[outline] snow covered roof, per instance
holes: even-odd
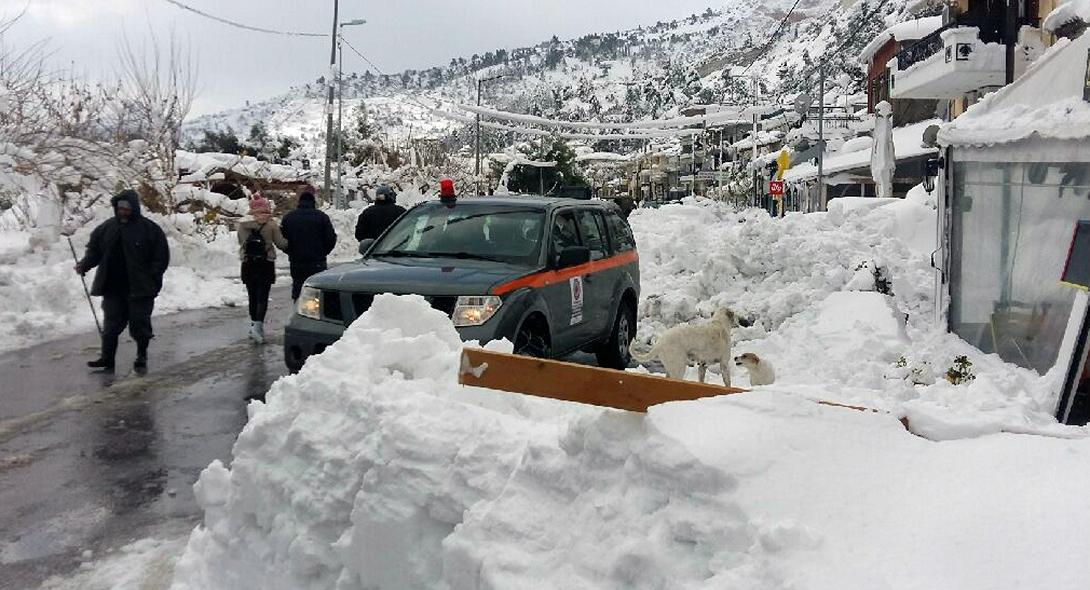
[[[1011,143],[1035,137],[1048,139],[1071,140],[1090,137],[1090,103],[1083,100],[1084,80],[1090,47],[1090,35],[1085,34],[1074,40],[1062,39],[1032,65],[1029,71],[1013,83],[986,97],[952,122],[943,126],[938,135],[940,143],[947,145],[991,145]]]
[[[186,170],[190,173],[182,180],[187,182],[210,180],[216,174],[228,170],[246,177],[283,181],[300,181],[306,178],[308,172],[288,166],[261,161],[254,157],[219,153],[196,153],[183,150],[177,150],[175,164],[179,170]]]
[[[937,118],[909,125],[895,128],[893,132],[896,160],[902,160],[937,152],[936,148],[925,147],[922,142],[923,132],[928,126],[942,123]],[[826,155],[823,172],[827,175],[854,169],[868,167],[871,160],[871,150],[859,147],[864,142],[848,143],[844,144],[852,151],[841,151]],[[784,175],[784,179],[789,182],[796,182],[816,177],[818,168],[810,162],[791,167]]]
[[[758,133],[757,140],[757,146],[763,146],[772,144],[782,139],[784,135],[782,131],[777,130],[769,131],[762,130]],[[752,135],[731,145],[732,148],[741,150],[754,148],[754,143]]]
[[[575,157],[575,161],[579,162],[590,161],[611,161],[622,162],[627,161],[631,158],[628,156],[611,152],[591,152],[593,153],[582,154]]]
[[[1069,1],[1056,7],[1042,22],[1042,28],[1051,32],[1074,20],[1079,19],[1090,24],[1090,0],[1069,0]]]
[[[942,25],[942,16],[932,16],[905,21],[892,26],[879,34],[862,50],[859,56],[859,62],[865,64],[869,63],[876,53],[891,39],[897,41],[918,40],[939,29]]]

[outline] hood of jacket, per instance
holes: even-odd
[[[131,218],[134,219],[141,217],[141,208],[139,196],[135,191],[129,190],[125,190],[111,198],[111,204],[113,211],[116,217],[118,203],[123,200],[128,201],[130,204],[132,211]]]

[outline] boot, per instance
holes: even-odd
[[[265,340],[263,325],[263,321],[251,321],[250,339],[257,344],[263,344]]]
[[[102,339],[101,353],[99,358],[87,363],[88,368],[99,369],[106,371],[113,371],[115,367],[115,356],[118,344],[116,338],[111,338],[104,336]]]
[[[137,356],[134,362],[134,368],[139,369],[145,369],[147,366],[147,354],[149,342],[145,340],[137,342]]]

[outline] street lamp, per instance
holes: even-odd
[[[481,125],[480,127],[481,116],[478,112],[476,116],[475,143],[475,182],[476,192],[480,194],[479,180],[481,171],[481,162],[480,143]],[[502,74],[491,77],[477,80],[477,99],[476,103],[479,108],[481,105],[481,96],[483,83],[497,80],[506,77]]]
[[[347,209],[347,203],[345,198],[342,179],[343,175],[343,133],[342,129],[343,109],[343,27],[367,24],[365,19],[355,19],[350,21],[339,23],[338,28],[339,33],[337,37],[338,57],[338,70],[337,74],[338,88],[337,142],[336,150],[337,158],[337,182],[336,205],[337,209]]]

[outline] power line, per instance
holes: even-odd
[[[760,50],[756,54],[754,58],[750,63],[743,71],[741,75],[743,77],[770,47],[775,41],[780,33],[786,25],[788,20],[802,0],[796,0],[791,8],[780,22],[778,27],[767,40]]]
[[[388,76],[376,65],[368,58],[345,39],[343,34],[340,39],[342,43],[349,47],[353,52],[371,66],[379,75]]]
[[[858,36],[863,29],[857,28],[845,41],[833,48],[831,52],[827,52],[822,56],[823,62],[827,63],[832,57],[836,57],[845,49],[857,41]],[[801,76],[799,80],[794,87],[796,89],[813,75],[817,71],[825,67],[825,63],[821,63],[814,66],[805,72],[805,75]],[[869,12],[862,12],[861,20],[864,21],[871,17],[889,3],[889,0],[882,0]]]
[[[179,8],[212,20],[238,28],[256,32],[288,36],[313,37],[328,37],[331,35],[324,33],[315,33],[274,30],[250,25],[234,21],[207,13],[191,6],[185,4],[178,0],[164,0],[167,2]]]

